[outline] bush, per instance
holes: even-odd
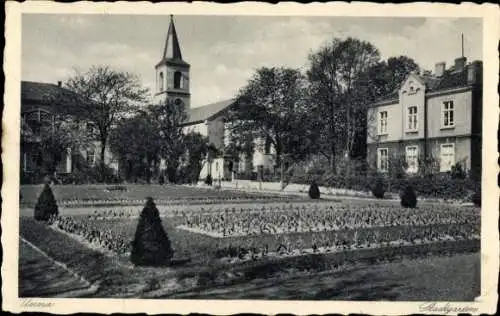
[[[205,184],[206,184],[210,186],[212,185],[213,181],[211,174],[208,174],[205,180]]]
[[[453,165],[451,169],[450,174],[452,179],[465,179],[467,175],[465,171],[460,163],[456,163],[458,164]]]
[[[45,184],[44,188],[39,197],[35,206],[34,212],[34,216],[36,220],[41,221],[48,221],[51,217],[59,215],[57,204],[52,191],[49,185]]]
[[[320,197],[320,191],[318,186],[315,181],[313,181],[310,186],[308,194],[311,199],[319,199]]]
[[[376,198],[383,199],[385,194],[386,188],[385,184],[382,178],[383,177],[377,176],[372,186],[371,192]]]
[[[140,216],[138,225],[132,245],[131,260],[133,264],[141,266],[161,266],[169,263],[173,256],[173,252],[169,238],[162,225],[158,210],[152,198],[148,198],[145,206]]]
[[[413,188],[410,184],[407,184],[404,189],[401,195],[401,206],[405,208],[415,208],[417,204],[417,197],[415,192]]]
[[[481,189],[479,189],[474,192],[472,196],[472,201],[476,207],[481,207]]]

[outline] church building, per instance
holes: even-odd
[[[183,59],[180,44],[172,15],[170,22],[161,59],[155,66],[156,74],[156,80],[154,100],[157,104],[161,103],[170,98],[175,106],[182,106],[186,109],[188,118],[184,124],[184,133],[196,132],[208,137],[209,141],[221,154],[209,161],[205,159],[199,178],[204,180],[209,173],[214,180],[232,179],[231,164],[234,166],[233,171],[238,172],[256,172],[259,166],[270,171],[274,165],[271,153],[265,154],[257,150],[252,157],[239,157],[239,163],[233,164],[234,157],[228,157],[223,154],[229,140],[229,132],[227,123],[225,118],[228,111],[235,103],[235,99],[223,100],[210,104],[198,107],[191,107],[190,74],[190,64]]]

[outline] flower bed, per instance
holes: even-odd
[[[302,205],[281,204],[272,208],[228,208],[222,211],[218,208],[211,209],[195,208],[191,211],[171,210],[167,218],[165,210],[161,212],[164,226],[173,244],[174,252],[197,258],[198,262],[207,262],[215,260],[247,260],[273,256],[292,256],[375,248],[413,246],[450,241],[457,242],[480,239],[479,215],[474,208],[455,208],[448,206],[406,210],[394,206],[376,207],[323,204],[310,203]],[[88,216],[55,218],[52,223],[57,228],[79,237],[91,244],[117,254],[125,254],[129,252],[130,242],[133,238],[138,221],[124,214],[116,213],[113,218],[105,217],[103,213]]]
[[[252,210],[242,210],[234,209],[210,213],[200,212],[182,213],[180,228],[207,234],[216,237],[224,237],[266,234],[281,234],[288,233],[337,231],[346,229],[353,230],[378,227],[423,226],[442,224],[455,224],[468,223],[479,227],[480,216],[475,208],[458,208],[450,206],[436,206],[417,209],[403,209],[396,206],[372,207],[368,206],[315,204],[301,205],[285,204],[271,209],[264,207]]]
[[[178,186],[136,185],[131,185],[121,186],[117,189],[109,190],[114,187],[96,185],[92,186],[83,185],[79,186],[75,185],[56,185],[52,187],[58,205],[67,207],[90,206],[110,206],[133,205],[143,205],[146,197],[150,196],[155,198],[155,202],[159,205],[183,205],[206,204],[215,204],[223,202],[236,203],[254,202],[259,201],[265,202],[274,201],[293,201],[305,199],[294,195],[285,195],[265,193],[257,193],[229,190],[219,190]],[[29,186],[27,185],[20,188],[20,204],[26,206],[34,206],[42,188],[41,186]]]

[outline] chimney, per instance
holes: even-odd
[[[58,87],[62,87],[62,81],[58,81],[57,83]]]
[[[470,84],[481,84],[482,80],[482,62],[478,61],[473,62],[467,66],[467,83]]]
[[[430,70],[423,70],[422,72],[422,76],[431,76],[432,74]]]
[[[466,64],[466,57],[455,58],[455,71],[462,71],[464,68]]]
[[[445,70],[446,64],[445,62],[440,62],[435,64],[435,74],[438,78],[439,77],[443,76]]]

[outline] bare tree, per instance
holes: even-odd
[[[100,143],[100,164],[103,171],[105,164],[105,152],[109,136],[112,128],[117,121],[122,118],[135,106],[141,102],[145,101],[148,91],[141,86],[139,78],[131,73],[118,71],[113,69],[108,66],[93,66],[86,72],[82,73],[78,72],[66,82],[66,87],[78,96],[77,105],[77,114],[91,124],[93,133]]]

